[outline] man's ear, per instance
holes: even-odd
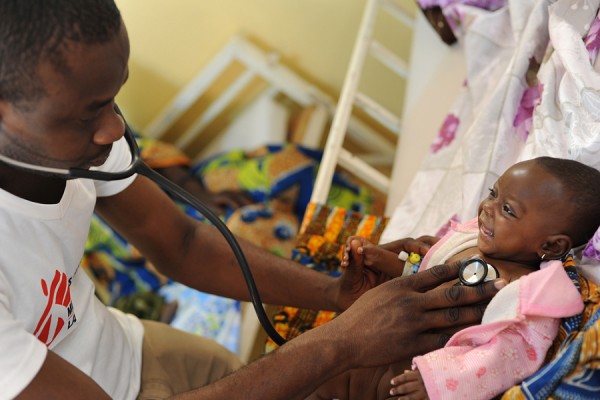
[[[549,236],[543,244],[539,254],[540,258],[547,260],[559,259],[566,254],[572,247],[572,240],[568,235],[560,234]]]
[[[3,119],[3,117],[7,109],[8,103],[5,101],[1,99],[0,100],[0,121],[4,120]]]
[[[0,98],[0,125],[4,125],[8,121],[12,121],[16,113],[19,109],[17,107],[14,103]]]

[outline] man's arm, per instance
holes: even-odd
[[[111,399],[108,395],[99,385],[83,372],[53,352],[49,350],[45,360],[40,370],[34,379],[16,398],[16,400],[59,399]]]
[[[249,296],[239,265],[226,241],[215,228],[205,223],[198,222],[184,215],[164,193],[145,177],[139,176],[126,190],[114,196],[98,199],[97,210],[104,218],[154,263],[160,272],[184,284],[206,292],[248,301]],[[243,240],[238,240],[250,266],[263,302],[319,309],[339,310],[338,305],[333,303],[337,286],[335,279],[309,269],[281,257],[275,256]]]

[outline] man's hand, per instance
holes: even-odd
[[[437,287],[444,283],[457,278],[460,262],[450,265],[439,265],[413,275],[391,280],[365,293],[350,308],[328,324],[330,329],[340,330],[332,334],[349,344],[348,356],[352,358],[350,365],[356,367],[369,367],[388,364],[398,360],[425,353],[443,346],[455,330],[466,325],[479,323],[485,309],[485,304],[507,283],[502,279],[474,287],[458,286]]]
[[[344,256],[341,265],[346,268],[338,281],[338,287],[336,293],[336,303],[339,309],[343,311],[347,308],[366,291],[390,279],[401,275],[403,263],[396,257],[402,250],[408,253],[415,252],[424,255],[431,246],[440,239],[430,236],[422,236],[416,239],[410,238],[401,239],[382,245],[374,245],[362,237],[355,236],[348,239]]]

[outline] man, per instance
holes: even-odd
[[[249,298],[237,263],[224,239],[212,227],[186,218],[154,184],[141,175],[110,183],[82,179],[66,180],[13,167],[7,160],[0,164],[0,348],[0,398],[161,398],[180,393],[180,398],[230,398],[271,399],[309,394],[320,382],[350,368],[377,366],[442,346],[453,327],[480,320],[483,306],[459,307],[489,299],[498,290],[491,283],[479,289],[431,289],[457,275],[457,267],[442,266],[409,279],[393,280],[365,293],[350,307],[354,300],[371,287],[374,272],[350,267],[340,279],[328,278],[242,242],[264,302],[338,311],[351,307],[334,321],[300,336],[261,360],[233,373],[240,363],[225,350],[205,340],[155,323],[144,322],[104,306],[94,297],[93,284],[77,267],[84,247],[90,217],[94,209],[149,258],[162,273],[195,289],[244,300]],[[15,161],[55,168],[98,168],[105,171],[119,171],[130,162],[124,138],[124,121],[115,111],[114,98],[128,77],[129,41],[120,14],[112,0],[1,0],[0,5],[0,154]],[[418,251],[419,242],[403,242],[405,250]]]

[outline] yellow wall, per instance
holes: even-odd
[[[366,0],[117,0],[129,33],[131,44],[130,78],[118,97],[119,102],[134,126],[143,129],[149,122],[202,67],[237,33],[243,33],[259,46],[279,53],[283,63],[336,98],[341,89]],[[368,61],[360,89],[394,111],[400,113],[405,83],[375,61]],[[410,31],[386,13],[380,12],[374,36],[397,54],[407,57],[410,52]],[[413,0],[396,0],[399,5],[414,13],[416,9]]]

